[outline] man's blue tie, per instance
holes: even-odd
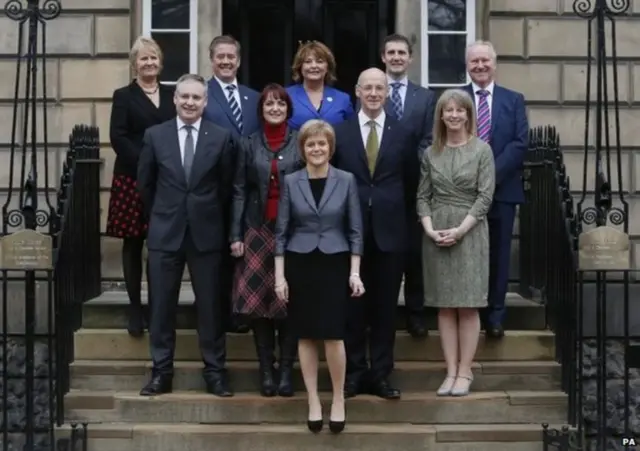
[[[234,85],[229,85],[225,88],[228,90],[228,102],[234,118],[237,124],[240,131],[242,131],[243,123],[242,112],[238,103],[236,100],[234,93],[236,86]]]
[[[400,96],[400,88],[402,87],[402,83],[398,82],[393,82],[395,83],[391,83],[392,90],[391,99],[392,106],[392,110],[397,120],[401,120],[403,113],[403,109],[402,100]]]

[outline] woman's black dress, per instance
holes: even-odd
[[[288,323],[299,339],[328,340],[343,340],[346,330],[347,303],[350,299],[349,293],[350,253],[325,254],[318,249],[308,253],[285,252],[285,276],[289,286],[289,298]],[[326,179],[309,179],[310,186],[317,205],[321,198],[325,185]]]

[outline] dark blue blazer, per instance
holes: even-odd
[[[492,127],[490,142],[494,157],[496,170],[496,187],[493,201],[514,204],[524,203],[523,176],[523,164],[528,148],[528,132],[529,128],[524,97],[521,93],[499,86],[495,84],[493,95],[491,111],[491,123]],[[464,88],[476,102],[471,83]]]
[[[320,119],[326,121],[332,125],[336,125],[353,116],[354,112],[350,97],[347,93],[341,91],[329,86],[325,86],[323,96],[322,104],[319,112],[315,109],[301,83],[287,87],[286,90],[291,98],[293,105],[293,114],[289,121],[289,126],[298,131],[304,123],[312,119]]]
[[[242,136],[248,136],[259,130],[260,126],[257,109],[260,94],[256,91],[244,85],[240,84],[238,86],[241,102],[243,128],[241,133],[239,130],[231,112],[226,95],[215,78],[208,81],[208,102],[203,114],[204,118],[230,131],[233,137],[237,140]]]
[[[418,144],[414,134],[404,125],[388,115],[386,116],[384,128],[376,166],[373,177],[370,173],[357,114],[352,118],[336,126],[336,149],[332,163],[338,168],[354,174],[357,183],[363,218],[363,237],[372,231],[378,248],[384,252],[405,252],[407,243],[407,220],[415,217],[415,202],[419,172],[419,165],[415,163]]]

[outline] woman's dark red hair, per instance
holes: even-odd
[[[284,87],[276,83],[270,83],[263,89],[260,95],[257,107],[258,118],[261,123],[264,123],[264,116],[263,107],[270,94],[275,99],[284,101],[287,106],[287,111],[286,120],[288,120],[292,117],[293,109],[292,101],[289,95],[286,91]]]

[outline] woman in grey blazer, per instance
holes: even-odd
[[[275,245],[274,229],[281,186],[285,176],[305,166],[297,150],[297,133],[286,124],[292,113],[292,101],[283,87],[277,84],[270,84],[264,88],[259,99],[258,110],[261,127],[258,131],[242,140],[238,156],[234,183],[230,237],[232,256],[241,258],[235,268],[232,300],[234,313],[246,317],[252,326],[259,366],[261,395],[268,397],[277,395],[289,397],[294,395],[291,375],[297,349],[297,341],[287,326],[287,304],[275,296],[274,264],[273,253]],[[278,377],[274,374],[275,352],[275,331],[277,327],[278,331],[279,350]]]
[[[332,432],[339,434],[345,427],[344,387],[346,362],[343,338],[346,331],[346,311],[350,296],[361,296],[365,290],[359,275],[360,259],[363,249],[362,220],[357,188],[354,175],[330,166],[329,162],[335,150],[335,134],[330,124],[320,120],[310,120],[300,129],[298,141],[302,158],[306,163],[306,168],[285,176],[280,199],[276,224],[275,269],[275,286],[278,297],[288,303],[289,324],[298,337],[298,353],[309,402],[308,428],[313,432],[319,432],[323,427],[322,412],[317,385],[318,355],[315,341],[323,341],[332,382],[333,396],[329,426]]]

